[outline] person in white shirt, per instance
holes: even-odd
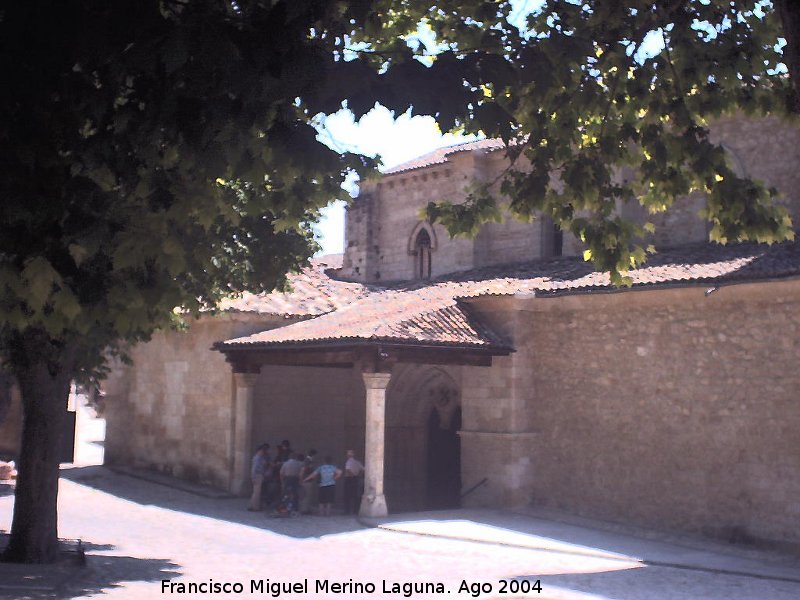
[[[284,498],[288,497],[291,502],[291,511],[297,512],[299,508],[298,504],[299,498],[300,475],[304,465],[303,458],[305,457],[301,454],[290,454],[289,458],[283,463],[280,472],[280,477]]]
[[[348,450],[344,473],[344,490],[345,510],[346,514],[357,514],[359,509],[360,501],[360,482],[361,476],[364,470],[364,466],[355,457],[355,452],[352,450]]]

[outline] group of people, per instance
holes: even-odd
[[[278,446],[274,459],[270,453],[270,444],[264,443],[257,448],[251,462],[252,493],[248,507],[249,511],[259,511],[265,507],[275,510],[279,515],[310,514],[318,507],[320,516],[330,516],[335,499],[335,491],[338,480],[344,478],[344,501],[346,514],[357,514],[360,505],[361,477],[365,468],[355,457],[354,450],[348,450],[344,468],[340,469],[329,454],[320,463],[317,458],[317,452],[314,448],[304,454],[293,451],[289,440],[283,440]]]

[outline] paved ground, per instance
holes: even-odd
[[[0,598],[82,598],[100,595],[104,598],[405,598],[512,598],[587,599],[746,598],[776,600],[800,598],[800,562],[795,558],[685,539],[635,535],[589,522],[567,522],[559,515],[481,510],[466,510],[399,516],[365,525],[350,517],[276,519],[244,510],[245,500],[205,497],[86,464],[98,457],[80,459],[80,466],[63,470],[59,508],[61,537],[82,539],[88,551],[88,566],[82,570],[69,566],[47,569],[0,565]],[[169,592],[169,584],[211,583],[242,584],[243,593],[180,594],[177,584]],[[0,532],[9,530],[13,499],[0,488]],[[307,581],[308,592],[271,594],[270,584],[302,585]],[[441,584],[444,591],[413,592],[413,584]],[[517,592],[539,581],[542,591]],[[263,592],[250,590],[252,582],[263,582]],[[328,583],[328,592],[317,589],[317,582]],[[502,594],[501,580],[513,581]],[[344,584],[340,593],[335,593],[334,583]]]

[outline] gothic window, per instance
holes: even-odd
[[[563,233],[561,229],[557,224],[553,224],[552,243],[551,250],[552,248],[552,256],[559,257],[563,255]]]
[[[542,219],[542,257],[559,257],[563,255],[563,233],[559,226],[550,219],[546,217]]]
[[[564,233],[559,226],[553,223],[553,256],[564,256]]]
[[[426,280],[431,278],[431,253],[432,245],[430,236],[426,229],[421,229],[417,235],[414,243],[415,269],[415,278]]]

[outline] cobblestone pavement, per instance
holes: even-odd
[[[245,511],[245,499],[204,497],[89,465],[62,471],[59,511],[61,537],[81,539],[88,550],[88,567],[49,572],[57,581],[47,589],[12,589],[8,586],[27,575],[13,566],[0,565],[0,598],[73,598],[100,597],[112,599],[190,598],[513,598],[526,597],[556,599],[701,599],[746,598],[773,600],[800,599],[800,566],[796,558],[701,542],[658,536],[638,537],[625,531],[594,527],[591,522],[567,523],[548,515],[484,510],[465,510],[399,516],[367,524],[345,516],[278,519]],[[242,593],[180,593],[180,584],[241,584]],[[0,532],[10,529],[13,496],[0,496]],[[308,591],[273,595],[273,584],[306,585]],[[414,585],[429,584],[427,591],[413,592]],[[542,589],[520,593],[538,581]],[[502,594],[501,580],[513,580]]]

